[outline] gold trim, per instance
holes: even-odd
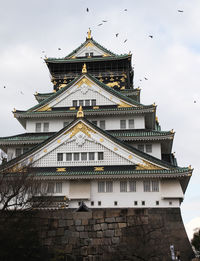
[[[59,139],[58,138],[57,143],[61,143],[61,140]]]
[[[150,169],[155,169],[159,170],[164,169],[153,164],[148,162],[149,161],[142,160],[143,162],[143,164],[138,164],[138,167],[137,165],[136,170],[145,170],[143,169],[150,170],[148,169],[152,170]]]
[[[85,46],[86,48],[89,47],[93,47],[95,45],[93,43],[89,41]]]
[[[87,84],[90,88],[92,84],[93,83],[86,78],[86,77],[83,77],[77,84],[79,88],[82,84],[86,83],[84,84]]]
[[[87,68],[85,62],[82,68],[82,73],[87,73]]]
[[[120,101],[119,105],[118,103],[118,108],[130,107],[134,107],[133,106],[126,103],[122,101]]]
[[[71,59],[75,59],[76,57],[77,56],[72,56]]]
[[[57,167],[56,172],[65,172],[66,170],[66,168],[58,168]]]
[[[75,107],[71,107],[68,109],[72,110],[76,110],[76,108]]]
[[[61,84],[60,86],[59,84],[59,89],[63,88],[67,86],[67,84]]]
[[[115,147],[114,150],[115,151],[117,151],[119,149]]]
[[[133,156],[131,155],[128,156],[129,159],[133,159]]]
[[[90,27],[87,33],[87,39],[91,39],[92,37],[91,36],[91,32]]]
[[[52,110],[50,106],[47,104],[48,105],[41,107],[43,108],[38,109],[37,111],[41,112],[46,111],[51,111]]]
[[[70,134],[70,138],[71,138],[79,132],[81,131],[82,132],[88,136],[89,137],[91,137],[91,134],[88,132],[96,133],[95,131],[87,126],[82,122],[80,122],[76,124],[73,128],[63,134],[65,135],[69,133],[72,133]]]
[[[104,167],[94,167],[94,171],[104,171]]]
[[[47,149],[42,150],[46,153],[47,151]]]
[[[99,109],[99,106],[94,106],[93,109]]]
[[[102,138],[100,138],[100,142],[103,142],[105,140]]]
[[[81,118],[84,117],[84,112],[83,114],[82,106],[80,106],[78,111],[77,114],[77,118]]]
[[[115,86],[120,87],[120,86],[119,82],[115,81],[117,82],[113,82],[111,83],[112,82],[105,84],[110,87],[114,87]]]

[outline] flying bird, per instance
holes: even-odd
[[[144,77],[145,80],[148,80],[148,78]]]
[[[124,11],[127,11],[127,9],[124,9]]]
[[[58,48],[58,50],[61,50],[61,48]]]
[[[178,10],[178,12],[183,13],[185,11],[181,10]]]
[[[42,53],[45,53],[45,51],[42,51]]]
[[[7,86],[4,86],[4,90],[6,87]]]
[[[20,94],[24,95],[25,94],[21,91],[20,90]]]
[[[127,42],[127,38],[126,40],[125,38],[124,43]]]
[[[142,79],[139,80],[142,81]]]
[[[153,35],[149,35],[150,38],[153,38]]]
[[[87,8],[86,11],[89,12],[89,8]]]
[[[196,103],[196,100],[193,102]]]
[[[104,21],[104,23],[109,21],[105,20],[102,20],[103,23]]]
[[[117,38],[119,34],[119,33],[114,34],[116,35]]]
[[[99,26],[104,25],[101,23],[99,24],[97,25]]]

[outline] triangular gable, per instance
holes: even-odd
[[[39,104],[39,105],[32,108],[33,111],[50,111],[54,107],[73,107],[73,100],[90,100],[90,106],[92,105],[91,100],[95,99],[96,101],[97,107],[102,105],[116,105],[120,108],[121,107],[137,107],[142,105],[122,94],[117,91],[112,89],[106,85],[100,82],[95,78],[88,74],[84,74],[72,83],[68,84],[61,84],[60,89],[56,94],[51,96],[50,98],[45,100],[44,102]]]
[[[116,56],[115,54],[108,50],[104,47],[102,46],[91,38],[92,39],[88,39],[87,37],[86,41],[77,48],[67,56],[64,58],[69,59],[74,59],[79,57],[94,56],[94,57],[97,56],[107,57],[108,56]]]
[[[131,165],[136,166],[136,170],[153,169],[161,170],[164,169],[170,169],[171,165],[165,164],[161,161],[149,155],[142,153],[131,147],[125,145],[113,137],[92,124],[84,118],[79,118],[67,127],[64,128],[58,133],[36,147],[32,152],[28,152],[17,159],[11,161],[9,165],[13,167],[15,171],[22,168],[24,166],[31,164],[32,167],[44,167],[48,166],[57,167],[62,167],[73,166],[73,164],[67,161],[63,162],[57,161],[57,153],[92,152],[104,152],[105,154],[104,160],[89,161],[84,164],[80,161],[80,166],[84,165],[89,166],[96,166],[98,167],[106,165]]]

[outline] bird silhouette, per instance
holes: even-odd
[[[45,53],[45,51],[42,51],[42,53]]]
[[[145,80],[148,80],[148,78],[144,77]]]
[[[89,8],[87,8],[86,11],[89,12]]]
[[[124,11],[127,11],[127,9],[124,9]]]
[[[127,42],[127,38],[126,40],[125,38],[124,43]]]
[[[20,90],[20,94],[24,95],[25,94],[21,91]]]
[[[105,20],[102,20],[103,23],[104,21],[104,23],[109,21]]]
[[[101,23],[99,24],[97,25],[99,26],[104,25]]]
[[[185,11],[181,10],[178,10],[178,12],[183,13]]]
[[[193,102],[196,103],[196,101]]]
[[[114,34],[116,35],[117,38],[119,34],[119,33]]]
[[[5,89],[6,87],[7,86],[2,87]]]
[[[58,50],[61,50],[61,48],[58,48]]]
[[[153,38],[153,35],[149,35],[150,38]]]

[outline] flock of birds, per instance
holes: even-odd
[[[108,22],[108,20],[101,20],[103,21],[96,26],[102,26],[103,24]],[[183,13],[184,11],[179,9],[177,10],[179,13]],[[149,38],[153,39],[154,36],[152,35],[148,35]],[[115,33],[115,37],[118,37],[119,35],[119,33]],[[122,42],[126,43],[128,40],[129,39],[126,39]],[[86,8],[86,12],[89,12],[89,8]],[[147,80],[149,79],[145,77],[144,76],[144,80],[148,81]],[[20,93],[21,95],[25,95],[24,94],[21,90]],[[122,10],[125,12],[126,12],[129,10],[127,9]],[[62,50],[59,46],[58,50],[60,51]],[[45,52],[46,51],[42,51],[43,55]],[[6,86],[3,86],[4,89],[6,89]],[[196,100],[194,100],[194,103],[196,103]],[[139,80],[141,83],[142,79]],[[43,57],[40,58],[43,59]]]

